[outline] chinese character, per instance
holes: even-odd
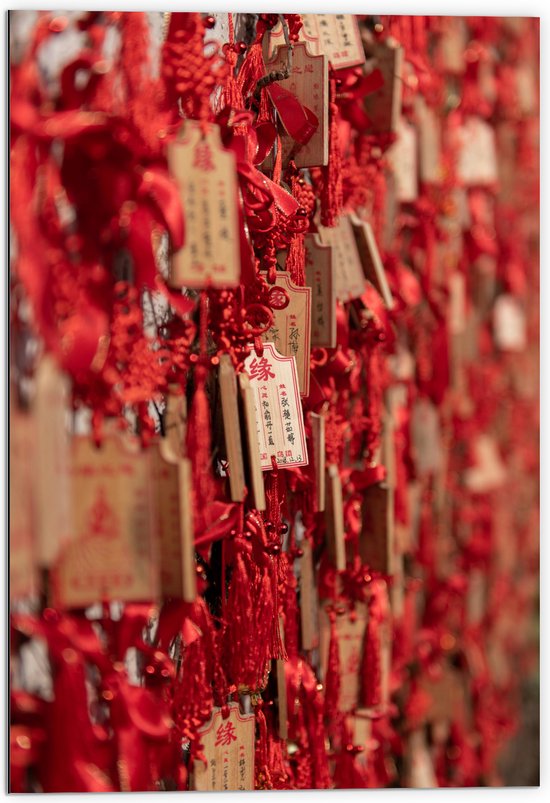
[[[251,379],[257,379],[260,381],[266,381],[271,378],[275,378],[275,374],[271,372],[272,365],[268,361],[266,357],[262,357],[260,360],[254,359],[250,365],[249,370]]]
[[[217,730],[215,746],[229,746],[232,742],[237,740],[235,733],[235,727],[231,721],[227,721],[226,723],[222,723]]]

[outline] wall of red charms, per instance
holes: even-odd
[[[506,750],[525,723],[525,681],[538,673],[539,25],[535,18],[19,11],[10,13],[10,789],[15,792],[66,792],[492,786],[514,783]],[[539,783],[536,766],[523,785]]]

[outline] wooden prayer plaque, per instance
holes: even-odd
[[[333,268],[334,292],[337,299],[342,302],[346,302],[358,298],[365,292],[365,277],[355,238],[353,227],[349,215],[342,215],[339,219],[337,226],[333,228],[326,228],[320,225],[318,227],[319,233],[322,243],[333,247]]]
[[[247,445],[249,480],[249,486],[253,501],[253,505],[256,510],[266,510],[265,492],[261,464],[257,431],[254,392],[251,386],[249,376],[245,373],[240,373],[238,377],[239,386],[242,402]]]
[[[303,554],[300,560],[300,606],[301,628],[301,646],[303,650],[308,651],[315,649],[319,646],[318,602],[313,561],[313,551],[310,541],[304,537],[300,543]]]
[[[388,517],[390,513],[389,508],[389,489],[385,483],[377,483],[367,487],[363,494],[362,514],[363,524],[359,539],[359,550],[362,562],[367,564],[375,571],[385,574],[392,574],[392,547],[389,535]]]
[[[365,96],[365,108],[370,120],[370,130],[377,133],[396,132],[401,107],[402,87],[403,49],[393,40],[388,39],[384,42],[377,42],[373,44],[374,67],[381,71],[384,81],[383,85],[376,91]]]
[[[382,298],[387,308],[389,309],[393,308],[394,303],[373,231],[371,226],[368,222],[360,220],[353,214],[351,219],[354,235],[356,239],[357,246],[365,276],[374,286]]]
[[[220,356],[219,375],[225,442],[229,467],[229,479],[231,499],[238,502],[243,501],[245,493],[244,470],[239,415],[236,374],[229,355],[224,354]]]
[[[223,149],[218,127],[210,123],[205,132],[198,121],[186,120],[180,130],[178,139],[168,145],[167,152],[169,168],[179,186],[185,222],[185,244],[172,256],[171,284],[176,287],[205,288],[210,287],[234,287],[240,283],[240,260],[238,202],[238,185],[234,153]]]
[[[316,493],[316,507],[317,511],[321,512],[325,510],[326,495],[326,461],[325,438],[325,417],[321,414],[309,413],[312,432],[315,471]]]
[[[254,400],[257,438],[262,470],[272,470],[272,457],[274,457],[279,468],[307,465],[308,459],[302,406],[300,401],[295,357],[282,356],[276,349],[273,343],[264,343],[262,356],[258,357],[254,351],[245,360],[244,366],[249,378]]]
[[[73,497],[70,472],[70,440],[67,423],[69,408],[68,402],[70,389],[68,377],[59,368],[51,356],[46,355],[41,360],[36,377],[36,396],[34,405],[36,420],[36,456],[35,461],[37,542],[38,562],[40,567],[49,568],[54,564],[62,547],[73,537],[73,525],[71,503]]]
[[[154,502],[149,452],[139,450],[139,445],[115,436],[106,437],[98,449],[89,437],[77,436],[72,439],[72,456],[71,465],[75,538],[62,549],[53,577],[54,604],[62,608],[82,608],[101,600],[148,601],[158,598],[158,573],[153,506]]]
[[[335,566],[337,571],[344,571],[346,567],[346,551],[344,531],[342,485],[338,466],[330,463],[327,467],[327,475],[328,493],[326,515],[328,546],[329,555]]]
[[[288,357],[295,357],[300,391],[300,395],[305,396],[309,395],[310,373],[311,327],[311,287],[299,287],[293,283],[288,272],[277,271],[276,275],[275,286],[283,288],[289,297],[289,304],[283,309],[273,309],[273,326],[262,335],[262,339],[273,343],[279,353]]]
[[[336,347],[336,296],[333,278],[333,247],[323,244],[319,236],[315,234],[306,234],[305,238],[306,260],[306,283],[311,289],[311,345],[319,347],[332,348]]]
[[[203,752],[207,761],[194,760],[191,778],[191,787],[198,791],[249,791],[254,789],[255,714],[241,714],[238,703],[229,703],[229,717],[224,720],[220,708],[214,708],[210,721],[199,730],[199,737],[203,746]]]
[[[10,407],[9,432],[9,567],[10,601],[21,599],[35,594],[38,590],[38,580],[36,562],[35,531],[35,504],[33,465],[35,454],[35,436],[33,416],[19,409],[13,401]]]
[[[365,603],[358,602],[355,607],[356,618],[352,618],[349,612],[336,617],[336,627],[338,642],[340,673],[340,691],[338,707],[341,712],[353,711],[358,705],[360,686],[360,672],[365,630],[367,622],[367,607]],[[330,640],[330,622],[326,607],[333,602],[325,601],[321,604],[320,615],[320,659],[322,679],[326,678]]]
[[[291,92],[302,105],[313,112],[318,122],[318,127],[309,140],[302,146],[287,133],[282,137],[283,163],[292,157],[298,168],[327,165],[328,161],[329,134],[328,103],[328,59],[324,54],[313,55],[308,50],[307,44],[303,42],[296,42],[293,47],[291,74],[288,79],[278,82],[279,86]],[[288,45],[279,45],[266,65],[267,72],[286,68],[288,57]]]
[[[303,27],[299,30],[299,40],[307,43],[309,51],[315,55],[322,53],[326,55],[333,70],[345,69],[363,64],[365,60],[364,50],[356,18],[354,14],[302,14]],[[271,31],[270,40],[270,54],[278,44],[284,43],[282,24],[278,23]]]
[[[182,598],[189,603],[196,599],[196,580],[193,525],[192,521],[191,470],[190,460],[183,458],[176,460],[166,460],[162,451],[162,443],[151,447],[151,467],[155,496],[156,531],[158,535],[161,593],[166,597]]]

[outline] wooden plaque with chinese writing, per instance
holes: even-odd
[[[343,303],[360,297],[365,289],[365,277],[351,221],[349,215],[342,215],[339,219],[337,226],[333,228],[326,228],[320,225],[318,227],[321,240],[323,244],[333,246],[333,269],[334,291],[336,298]]]
[[[361,220],[352,214],[351,218],[352,226],[365,276],[374,286],[382,298],[387,308],[392,308],[394,303],[393,298],[387,279],[378,248],[371,225],[367,222]]]
[[[194,760],[191,778],[191,788],[198,791],[249,791],[254,789],[254,769],[255,719],[254,714],[241,714],[238,703],[229,703],[229,717],[224,719],[220,708],[214,708],[210,721],[198,732],[206,762]]]
[[[313,549],[310,541],[306,537],[299,543],[303,553],[300,559],[300,579],[299,583],[300,593],[301,646],[303,650],[309,651],[315,649],[319,646],[319,610],[313,558]]]
[[[41,567],[50,568],[58,557],[60,549],[73,537],[73,527],[71,505],[72,496],[70,470],[70,441],[66,418],[68,413],[69,385],[68,377],[61,371],[51,356],[47,355],[40,362],[36,377],[36,395],[34,408],[36,424],[36,449],[34,466],[36,487],[36,512],[38,563]]]
[[[373,45],[374,67],[381,71],[384,81],[383,85],[377,90],[365,96],[365,109],[370,121],[370,130],[378,133],[395,132],[401,107],[402,85],[403,48],[395,45],[394,40],[388,39],[383,42],[378,42]]]
[[[244,423],[244,430],[246,435],[247,449],[248,482],[253,506],[256,510],[265,510],[266,506],[265,491],[261,464],[256,418],[255,393],[251,385],[250,379],[246,373],[240,373],[238,377],[239,388],[241,397]]]
[[[401,117],[397,126],[397,139],[387,152],[387,158],[390,165],[395,179],[396,200],[401,203],[412,203],[418,198],[418,147],[416,127]]]
[[[9,447],[9,533],[10,601],[17,600],[33,594],[38,591],[34,526],[35,522],[33,470],[33,463],[35,442],[34,421],[33,416],[18,409],[16,403],[11,403],[10,408]]]
[[[317,512],[321,512],[325,510],[326,498],[326,457],[325,418],[323,414],[318,414],[310,412],[309,416],[312,435],[313,445],[315,476],[315,483],[316,491],[314,504]]]
[[[367,564],[374,571],[384,574],[391,574],[392,564],[392,546],[390,534],[389,517],[391,513],[389,502],[390,491],[386,484],[376,483],[367,487],[363,493],[362,514],[363,523],[359,539],[359,550],[362,562]]]
[[[286,357],[278,353],[273,343],[264,343],[262,357],[258,357],[253,350],[244,364],[254,395],[258,445],[262,470],[272,470],[271,458],[273,455],[279,468],[307,465],[308,461],[302,406],[300,400],[295,357]]]
[[[99,600],[135,601],[156,599],[158,595],[158,576],[154,536],[153,495],[149,453],[140,451],[138,446],[117,436],[106,437],[99,449],[88,436],[73,437],[71,467],[75,537],[62,551],[55,571],[54,586],[55,605],[66,608],[85,607]]]
[[[262,339],[273,343],[280,354],[295,357],[300,395],[305,396],[309,395],[310,373],[311,327],[311,287],[299,287],[293,283],[288,272],[277,271],[275,285],[285,290],[289,298],[288,306],[283,309],[273,309],[274,320],[272,327],[262,335]]]
[[[306,284],[311,288],[311,346],[316,347],[334,348],[336,344],[336,297],[333,276],[333,246],[324,245],[317,234],[306,234],[305,239],[306,258],[305,263]]]
[[[296,42],[293,47],[292,68],[289,78],[279,82],[280,86],[294,95],[302,105],[313,112],[319,122],[317,128],[309,140],[303,146],[296,142],[286,132],[282,138],[283,164],[292,157],[298,168],[306,167],[322,166],[328,164],[329,129],[328,108],[328,59],[324,54],[313,55],[308,50],[307,44],[303,42]],[[288,45],[277,46],[271,58],[266,64],[266,71],[281,70],[287,67],[288,55]]]
[[[191,483],[191,468],[189,459],[166,460],[163,454],[162,443],[150,446],[152,478],[155,496],[155,517],[159,551],[160,580],[162,596],[180,598],[190,602],[194,601],[196,594],[196,580],[192,518]]]
[[[324,53],[328,58],[331,68],[335,70],[345,69],[363,64],[365,60],[364,49],[355,15],[349,14],[302,14],[303,27],[299,30],[299,39],[307,43],[310,53],[315,54]],[[270,38],[270,55],[276,45],[284,43],[284,36],[282,27],[279,22],[272,30]]]
[[[350,616],[350,611],[336,617],[336,628],[338,644],[340,671],[340,690],[338,707],[341,712],[347,712],[355,709],[358,703],[360,687],[360,671],[365,630],[367,622],[367,607],[365,603],[358,602],[355,606],[355,617]],[[321,606],[320,613],[320,660],[322,677],[326,678],[330,637],[330,621],[327,611],[327,606],[333,601],[324,601]]]
[[[204,288],[209,287],[232,287],[239,284],[240,274],[240,260],[238,206],[238,186],[234,155],[222,147],[218,127],[211,125],[205,134],[197,121],[187,120],[180,130],[178,140],[170,143],[167,149],[169,168],[179,187],[185,222],[185,244],[172,256],[171,284],[176,287]]]
[[[342,486],[339,470],[337,464],[328,464],[327,469],[327,484],[328,488],[326,510],[326,524],[328,553],[337,571],[344,571],[346,567],[346,550],[344,528]]]
[[[220,357],[219,374],[219,380],[222,408],[225,444],[229,469],[229,480],[231,499],[238,502],[243,501],[245,493],[244,470],[238,403],[236,374],[230,356],[223,353]]]

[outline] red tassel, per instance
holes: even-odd
[[[262,701],[258,705],[255,710],[256,721],[258,728],[258,735],[256,743],[255,760],[255,789],[273,789],[273,785],[268,758],[268,732],[266,719],[263,711],[261,707]]]
[[[193,466],[194,516],[195,533],[197,537],[207,528],[209,521],[209,510],[215,495],[215,485],[211,470],[211,434],[209,401],[205,389],[207,370],[205,366],[198,364],[195,369],[195,391],[188,419],[186,447]]]
[[[330,121],[329,144],[329,156],[328,165],[322,169],[323,175],[323,185],[320,199],[321,203],[321,219],[322,225],[329,227],[335,226],[341,213],[343,204],[342,171],[342,164],[339,139],[339,110],[335,101],[336,93],[336,83],[333,78],[330,82]]]

